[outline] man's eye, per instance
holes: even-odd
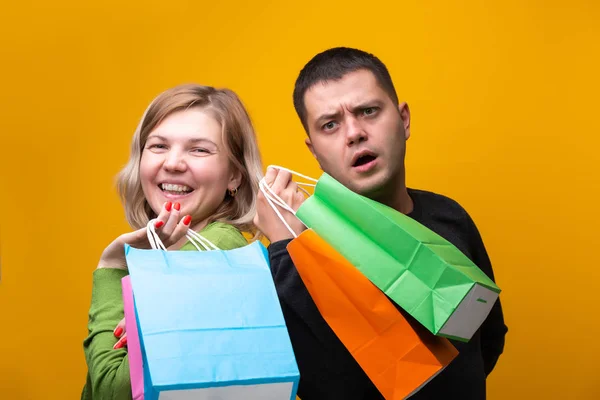
[[[370,107],[363,110],[364,115],[372,115],[376,112],[376,108],[374,107]]]
[[[335,128],[336,127],[336,123],[332,121],[323,125],[323,130],[331,130]]]

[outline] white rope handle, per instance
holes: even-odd
[[[205,249],[208,250],[218,250],[220,249],[206,238],[198,233],[190,229],[189,229],[187,234],[186,235],[187,239],[194,244],[194,240],[195,240],[202,244]]]
[[[297,213],[284,201],[278,196],[266,182],[263,178],[259,183],[261,189],[263,193],[268,200],[270,204],[274,203],[276,204],[285,210],[295,215]]]
[[[152,248],[152,249],[156,250],[160,248],[161,249],[165,251],[167,250],[166,248],[160,239],[155,229],[155,220],[153,219],[148,222],[146,231],[148,239]]]
[[[202,251],[201,247],[205,250],[218,250],[220,249],[203,236],[199,234],[191,229],[188,229],[186,236],[187,238],[198,251]],[[156,250],[160,249],[166,251],[167,249],[156,232],[155,227],[155,219],[148,221],[146,232],[152,249]]]
[[[276,165],[270,165],[266,168],[273,168],[281,170],[288,172],[292,174],[308,180],[309,181],[314,182],[314,184],[307,183],[297,182],[298,185],[314,187],[318,180],[302,174],[287,168]]]
[[[290,212],[294,215],[296,214],[294,210],[290,207],[277,196],[266,183],[263,178],[259,183],[260,189],[264,195],[266,200],[284,225],[293,236],[296,239],[297,235],[294,231],[285,220],[285,219],[277,208],[274,202],[281,206],[285,210]]]
[[[296,216],[296,212],[284,201],[278,196],[266,182],[264,177],[259,180],[259,188],[264,195],[268,203],[291,234],[292,234],[295,239],[297,235],[285,220],[281,212],[277,209],[276,205]],[[283,167],[274,165],[271,165],[267,168],[274,168],[286,171],[294,175],[296,175],[316,183],[314,184],[301,182],[296,183],[301,191],[310,197],[310,193],[300,186],[316,187],[314,186],[318,181],[315,179]]]
[[[305,189],[301,186],[315,187],[318,180],[302,174],[287,168],[276,165],[270,165],[266,168],[273,168],[289,172],[293,175],[296,175],[303,178],[315,183],[296,182],[298,189],[302,191],[306,196],[312,195]],[[267,184],[268,189],[276,199],[278,199],[280,203],[285,204],[275,193],[274,194]],[[264,180],[264,177],[259,177],[259,180]]]

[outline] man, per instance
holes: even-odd
[[[491,264],[477,228],[465,210],[453,200],[430,192],[406,188],[405,180],[405,144],[410,135],[410,112],[406,103],[400,103],[387,68],[376,56],[355,49],[335,48],[316,55],[301,71],[294,89],[294,106],[307,134],[306,144],[324,171],[353,191],[389,206],[421,223],[451,242],[477,264],[490,278],[494,279]],[[292,236],[260,194],[255,223],[270,240],[269,253],[273,275],[299,367],[301,378],[298,393],[302,400],[325,399],[363,400],[382,399],[381,395],[321,316],[297,272],[285,248]],[[460,353],[449,366],[412,397],[412,399],[486,399],[486,379],[503,351],[506,331],[499,299],[480,329],[468,343],[452,341]],[[277,194],[296,210],[304,199],[288,172],[269,169],[265,180]],[[305,228],[293,215],[283,212],[288,223],[298,234]]]

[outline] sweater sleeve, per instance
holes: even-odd
[[[82,399],[90,400],[119,399],[132,399],[132,394],[128,359],[126,349],[112,349],[117,340],[113,333],[116,326],[124,316],[122,294],[121,279],[128,274],[125,270],[110,268],[102,268],[94,271],[93,276],[92,298],[89,312],[88,335],[84,342],[84,352],[88,370],[87,382],[82,395]]]
[[[124,316],[121,280],[128,272],[120,269],[102,268],[95,271],[93,277],[92,299],[89,314],[88,335],[84,342],[84,352],[88,368],[87,380],[82,395],[82,400],[127,399],[132,399],[129,364],[126,349],[112,349],[117,340],[113,333],[114,329]],[[231,225],[216,223],[209,226],[202,234],[220,249],[227,250],[242,247],[248,244],[241,232]],[[181,250],[196,250],[189,242]]]
[[[326,324],[302,280],[287,250],[287,246],[291,240],[284,240],[270,244],[268,249],[272,274],[279,297],[286,307],[290,307],[290,311],[295,310],[298,316],[302,317],[304,323],[314,331],[319,332],[323,331]]]
[[[297,395],[304,400],[323,399],[343,399],[348,400],[381,399],[380,394],[354,358],[327,323],[320,313],[298,272],[287,249],[290,239],[271,243],[268,249],[272,274],[300,372],[300,382]],[[315,268],[323,267],[315,264]]]

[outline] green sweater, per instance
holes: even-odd
[[[93,276],[92,297],[88,325],[88,335],[84,342],[84,352],[88,369],[86,382],[81,396],[82,400],[122,400],[132,399],[129,365],[126,348],[112,349],[117,340],[113,333],[116,326],[124,316],[122,294],[121,279],[129,273],[125,270],[113,268],[101,268],[94,271]],[[204,228],[200,233],[220,249],[227,250],[242,247],[248,244],[243,235],[233,226],[219,222],[215,222]],[[197,250],[189,241],[182,246],[180,250]]]

